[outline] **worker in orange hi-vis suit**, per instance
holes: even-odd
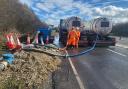
[[[80,31],[79,27],[76,27],[76,33],[77,35],[76,42],[75,46],[76,44],[76,48],[78,48],[78,45],[80,37]]]
[[[69,30],[68,35],[66,47],[62,48],[59,48],[60,51],[65,51],[66,50],[68,46],[74,46],[75,48],[76,44],[76,39],[78,38],[77,35],[76,29],[77,28],[73,27]]]
[[[76,28],[75,27],[71,27],[73,28],[69,31],[68,36],[66,47],[67,49],[67,46],[71,46],[75,47],[76,43],[76,39],[78,38],[77,35]]]

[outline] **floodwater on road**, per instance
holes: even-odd
[[[54,38],[53,44],[54,43],[56,45],[60,44],[59,43],[59,35],[55,35]]]
[[[128,71],[128,54],[128,50],[122,48],[122,52],[121,50],[120,52],[118,47],[112,47],[108,48],[97,48],[93,51],[89,53],[78,57],[72,58],[71,59],[82,81],[87,89],[128,89]],[[69,53],[78,53],[83,49],[79,49],[74,51],[69,51]],[[119,53],[122,54],[127,55],[125,56],[119,55]],[[110,51],[107,49],[110,49],[114,51]],[[125,52],[127,53],[124,53]]]

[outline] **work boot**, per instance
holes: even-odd
[[[72,49],[75,47],[72,45],[71,48]]]

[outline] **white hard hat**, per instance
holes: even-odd
[[[76,27],[76,29],[79,29],[79,27]]]

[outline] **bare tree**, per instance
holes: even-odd
[[[120,36],[124,36],[128,37],[128,22],[124,23],[119,23],[113,26],[112,34],[113,33],[115,35]]]
[[[47,24],[41,22],[36,16],[32,10],[28,8],[28,6],[24,4],[24,5],[18,2],[20,1],[17,0],[0,0],[0,31],[14,31],[10,29],[17,29],[15,30],[22,33],[27,32],[31,32],[35,30],[36,28],[37,30],[37,27],[43,26],[47,26]]]

